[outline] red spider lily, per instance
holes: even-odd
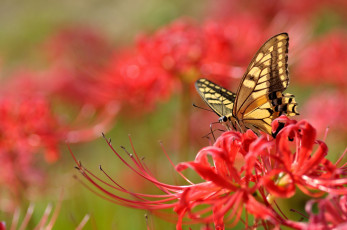
[[[111,59],[109,67],[105,74],[105,80],[100,83],[99,89],[103,89],[99,93],[100,97],[107,101],[118,101],[123,105],[123,109],[134,111],[151,110],[156,102],[165,99],[172,91],[173,87],[173,83],[169,74],[161,68],[152,63],[146,56],[135,52],[127,51],[121,54],[117,54]]]
[[[310,200],[306,205],[305,209],[309,216],[308,219],[308,223],[297,223],[301,227],[298,229],[345,229],[347,226],[347,195],[337,196],[331,195],[323,199],[314,200]],[[317,211],[314,211],[314,206],[317,206]]]
[[[319,130],[324,132],[328,127],[335,132],[341,134],[347,134],[347,121],[345,117],[347,113],[347,106],[346,102],[347,98],[347,94],[343,92],[322,92],[324,93],[316,94],[312,95],[310,99],[305,103],[303,110],[303,115]]]
[[[237,17],[224,21],[208,21],[201,25],[196,25],[192,22],[187,20],[178,20],[159,30],[151,36],[142,36],[137,43],[137,48],[139,52],[149,60],[169,72],[175,77],[181,78],[181,81],[189,83],[193,82],[202,75],[209,76],[209,78],[225,84],[230,83],[231,77],[240,77],[235,75],[234,65],[245,67],[251,61],[251,56],[265,39],[258,34],[264,34],[264,29],[261,21],[250,17]],[[253,50],[251,54],[246,52],[246,50]]]
[[[1,186],[9,189],[15,198],[20,199],[24,192],[25,188],[32,184],[39,185],[43,183],[44,176],[37,167],[35,161],[35,154],[42,152],[48,162],[55,162],[59,157],[58,145],[65,138],[65,131],[61,128],[59,120],[52,113],[51,109],[46,100],[42,97],[37,96],[33,96],[28,98],[18,98],[14,97],[2,98],[0,101],[0,112],[1,116],[0,125],[0,180]]]
[[[261,21],[248,17],[236,17],[225,22],[217,22],[209,21],[201,25],[197,25],[193,22],[185,19],[178,20],[158,30],[153,35],[144,35],[139,38],[134,49],[125,50],[121,52],[116,52],[110,62],[109,67],[102,78],[101,84],[98,88],[102,95],[99,97],[107,101],[114,100],[121,101],[126,106],[130,105],[131,109],[136,108],[143,111],[143,108],[152,109],[157,102],[166,98],[178,89],[183,88],[185,97],[189,97],[187,90],[191,89],[195,80],[203,75],[223,85],[229,85],[233,78],[241,77],[253,54],[266,39]]]
[[[275,20],[286,20],[287,22],[290,20],[303,20],[310,19],[322,11],[328,9],[341,10],[342,16],[343,14],[342,9],[346,9],[346,5],[344,1],[338,0],[334,0],[330,1],[324,0],[317,1],[313,0],[309,0],[304,2],[299,0],[290,1],[282,0],[266,0],[262,1],[250,0],[241,1],[233,0],[218,0],[212,2],[211,6],[208,8],[212,16],[228,18],[231,14],[232,15],[243,13],[250,14],[265,19],[270,22],[272,22]]]
[[[262,178],[265,186],[270,194],[281,197],[290,197],[294,195],[296,186],[305,193],[310,196],[315,197],[320,196],[326,193],[335,194],[346,194],[347,190],[342,187],[347,181],[342,175],[342,171],[331,162],[325,158],[328,152],[328,148],[325,143],[316,139],[316,130],[308,122],[304,121],[297,122],[282,116],[273,123],[285,122],[286,127],[281,131],[276,138],[276,152],[273,156],[276,161],[273,168]],[[291,147],[295,148],[292,151]]]
[[[297,122],[282,116],[274,122],[274,130],[282,122],[285,126],[279,133],[276,139],[271,139],[267,136],[258,137],[250,130],[243,134],[232,131],[223,133],[212,146],[206,147],[199,151],[194,161],[181,163],[176,166],[176,170],[187,181],[189,185],[170,185],[158,181],[143,163],[139,159],[135,150],[133,154],[128,153],[134,165],[129,164],[125,159],[121,157],[108,140],[109,145],[117,156],[138,175],[151,182],[165,194],[163,195],[153,195],[130,192],[105,174],[112,184],[97,177],[75,160],[81,173],[99,192],[95,191],[99,196],[118,204],[130,207],[150,210],[163,217],[162,209],[172,209],[178,214],[177,229],[181,229],[183,223],[214,223],[216,229],[224,229],[225,226],[230,227],[241,221],[249,228],[248,218],[251,214],[254,219],[253,228],[259,225],[274,226],[284,225],[299,229],[301,225],[290,221],[282,214],[275,210],[272,206],[275,202],[273,197],[292,197],[295,193],[295,187],[299,188],[308,195],[315,197],[327,194],[347,194],[347,190],[342,186],[347,183],[342,170],[326,159],[327,147],[323,142],[315,140],[315,129],[308,123],[304,121]],[[179,172],[188,168],[193,169],[204,181],[200,183],[192,183]],[[241,218],[241,212],[246,212],[246,221]],[[123,195],[129,194],[132,198],[127,198]],[[125,193],[120,195],[114,191]],[[312,151],[316,145],[317,149]]]
[[[49,61],[49,68],[39,71],[25,70],[17,71],[7,78],[11,79],[4,84],[1,90],[7,94],[17,96],[19,91],[22,97],[37,95],[43,95],[50,99],[51,103],[61,108],[68,110],[71,114],[64,114],[64,118],[69,125],[69,131],[66,136],[68,142],[77,142],[88,141],[100,135],[101,132],[110,129],[120,108],[120,103],[115,100],[105,100],[100,94],[103,90],[101,83],[103,80],[104,72],[110,58],[112,52],[112,48],[108,41],[96,31],[88,28],[74,26],[62,29],[45,41],[43,46],[47,54]]]
[[[98,90],[94,88],[102,79],[102,73],[110,58],[112,48],[110,44],[101,33],[90,28],[74,26],[61,29],[44,43],[44,49],[50,61],[50,69],[44,73],[45,86],[50,89],[50,93],[57,95],[67,100],[69,103],[74,102],[80,105],[90,104],[96,106],[102,106],[105,104],[95,94]]]
[[[63,101],[58,99],[52,82],[48,84],[45,84],[50,80],[55,81],[53,80],[60,77],[57,75],[53,77],[51,70],[45,71],[20,70],[8,77],[11,79],[3,83],[0,90],[6,97],[13,98],[11,101],[19,100],[20,101],[24,101],[28,98],[42,98],[48,105],[48,97],[53,108],[55,106],[66,109],[75,113],[61,115],[60,117],[64,119],[65,129],[66,134],[64,137],[66,141],[74,143],[78,142],[89,141],[97,137],[99,137],[101,132],[109,130],[115,121],[115,118],[120,109],[120,103],[115,100],[106,101],[105,99],[101,104],[100,89],[96,86],[91,84],[84,89],[89,92],[89,96],[84,95],[85,99],[89,97],[93,97],[98,99],[90,100],[90,103],[77,105],[71,102],[74,99]],[[98,92],[93,95],[92,91],[98,91]],[[67,71],[67,75],[72,74]],[[46,77],[49,79],[41,79]],[[85,83],[81,82],[82,86]]]
[[[209,49],[214,56],[219,55],[219,58],[225,58],[221,54],[224,49],[228,50],[225,44],[224,40],[219,40],[210,36],[210,40],[208,40],[202,28],[188,21],[182,20],[178,20],[167,26],[158,30],[156,33],[150,36],[143,36],[138,39],[135,49],[126,50],[121,53],[116,53],[112,59],[109,69],[105,72],[106,80],[102,84],[102,93],[107,100],[116,99],[124,103],[126,110],[130,105],[131,110],[135,109],[139,111],[147,110],[151,110],[157,102],[163,100],[183,86],[185,90],[190,88],[195,80],[201,75],[201,64],[204,57],[209,57],[205,52]],[[211,65],[215,63],[210,60]],[[205,67],[205,70],[212,67]],[[207,44],[209,41],[211,45]]]
[[[303,52],[299,62],[295,69],[295,75],[297,75],[301,82],[305,83],[316,84],[321,84],[325,83],[332,84],[344,90],[347,84],[347,80],[345,72],[345,63],[347,63],[347,46],[345,42],[347,38],[347,33],[340,31],[333,31],[317,40],[316,42],[312,42]]]

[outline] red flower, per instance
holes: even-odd
[[[49,89],[50,93],[64,99],[69,103],[74,102],[81,106],[86,104],[98,107],[103,107],[105,102],[96,95],[99,90],[96,86],[102,79],[104,69],[109,61],[112,49],[111,45],[101,33],[90,28],[74,26],[75,27],[67,27],[60,30],[50,37],[44,44],[44,50],[47,54],[50,64],[49,69],[45,72],[42,80],[45,82],[45,90]]]
[[[287,118],[280,117],[273,123],[282,122],[287,119],[286,127],[281,131],[276,138],[276,152],[270,156],[275,160],[268,172],[262,179],[264,185],[270,194],[281,197],[290,197],[294,195],[296,186],[305,193],[310,196],[315,197],[320,196],[326,193],[335,194],[345,194],[347,190],[341,187],[345,183],[347,183],[346,179],[343,179],[342,171],[338,169],[335,165],[325,158],[328,152],[328,148],[325,143],[316,139],[316,130],[310,124],[305,121],[296,122]]]
[[[23,195],[24,189],[33,184],[38,185],[43,183],[43,175],[36,165],[35,158],[35,154],[42,152],[48,162],[55,162],[59,157],[58,144],[65,139],[65,132],[61,126],[57,118],[53,115],[50,107],[45,99],[41,97],[35,96],[23,98],[9,96],[0,100],[0,156],[0,180],[1,186],[9,188],[14,197]]]
[[[301,82],[320,85],[325,83],[332,84],[336,86],[341,88],[341,90],[345,90],[347,83],[346,72],[345,67],[345,63],[347,63],[347,45],[345,42],[347,38],[347,34],[341,31],[334,31],[329,34],[322,37],[315,42],[312,42],[303,52],[299,62],[295,69],[294,75],[298,76],[297,79],[300,79]]]
[[[169,25],[160,29],[151,35],[144,35],[139,38],[135,48],[115,53],[102,77],[101,85],[96,88],[101,89],[96,95],[101,95],[102,100],[107,101],[115,100],[123,103],[125,109],[134,110],[152,109],[157,102],[164,99],[182,87],[185,91],[193,88],[193,84],[198,77],[205,76],[223,85],[229,85],[233,78],[240,78],[257,49],[266,39],[261,21],[248,17],[236,17],[225,22],[217,22],[209,21],[201,25],[196,25],[191,21],[182,19],[175,21]]]
[[[100,193],[93,191],[103,197],[115,203],[135,208],[148,209],[161,216],[165,215],[159,210],[172,208],[178,215],[177,229],[181,229],[183,223],[214,223],[216,229],[222,229],[226,226],[231,227],[239,222],[243,211],[254,216],[254,227],[259,225],[276,226],[284,225],[294,228],[300,228],[300,224],[288,220],[272,207],[275,197],[292,197],[295,193],[295,187],[299,187],[305,193],[314,197],[326,194],[347,194],[347,190],[343,187],[347,180],[344,176],[344,172],[326,159],[327,147],[323,142],[315,140],[315,129],[308,123],[304,121],[297,122],[283,116],[274,121],[274,129],[281,123],[285,126],[278,134],[276,139],[272,139],[268,136],[258,137],[250,130],[243,134],[231,131],[223,133],[212,146],[206,147],[199,151],[194,161],[180,163],[175,167],[178,173],[188,168],[193,169],[201,178],[203,182],[194,184],[181,174],[189,184],[180,186],[166,184],[158,181],[139,159],[135,152],[132,154],[128,153],[132,160],[135,168],[128,163],[109,145],[120,159],[137,174],[151,182],[165,194],[163,195],[152,195],[130,192],[106,175],[111,180],[113,185],[97,177],[76,161],[79,170]],[[130,195],[130,199],[113,192],[115,191]],[[244,221],[245,227],[251,227],[248,222]],[[187,217],[191,222],[186,222]]]
[[[241,14],[239,13],[253,15],[256,17],[260,17],[267,20],[270,23],[277,19],[278,20],[287,20],[286,22],[294,20],[305,20],[310,19],[314,16],[321,12],[322,10],[334,8],[336,10],[346,9],[346,5],[344,1],[338,0],[334,0],[330,1],[322,0],[318,1],[312,0],[303,1],[297,0],[290,1],[282,0],[266,0],[262,1],[248,0],[243,1],[227,0],[218,0],[212,2],[208,9],[210,14],[215,17],[220,18],[227,18],[231,16],[229,15]]]
[[[308,223],[306,228],[317,229],[317,227],[327,229],[342,229],[347,227],[347,195],[341,196],[328,196],[327,198],[316,201],[314,200],[310,201],[306,206],[306,212],[310,215],[309,219],[309,223]],[[319,210],[316,215],[313,211],[313,206],[316,202]]]
[[[158,66],[169,72],[172,77],[180,79],[181,82],[192,83],[202,75],[207,76],[211,79],[224,84],[229,84],[233,77],[242,77],[237,67],[241,66],[246,68],[252,57],[261,44],[266,39],[262,22],[254,18],[246,17],[233,17],[225,21],[208,21],[202,25],[196,25],[192,22],[187,20],[179,20],[175,21],[168,26],[160,29],[151,36],[143,36],[138,40],[137,47],[138,52],[153,64]],[[258,36],[263,33],[265,36]]]
[[[315,94],[311,96],[304,106],[303,111],[303,115],[321,132],[320,134],[324,133],[326,130],[328,128],[334,131],[334,133],[339,133],[339,135],[343,134],[347,134],[347,119],[345,118],[347,113],[347,106],[346,102],[347,98],[347,94],[344,92],[324,92],[319,94]]]
[[[245,209],[257,218],[265,219],[276,225],[282,218],[268,205],[259,202],[251,195],[257,190],[257,185],[251,185],[254,178],[252,175],[241,176],[243,170],[239,162],[247,152],[250,145],[257,137],[252,131],[248,131],[245,135],[234,132],[228,132],[223,134],[213,146],[202,149],[198,154],[194,162],[181,163],[176,167],[178,172],[183,170],[188,167],[192,168],[206,181],[198,184],[193,184],[186,179],[191,184],[186,186],[177,186],[162,183],[155,179],[139,159],[135,152],[133,154],[129,154],[136,168],[131,166],[113,149],[115,154],[136,173],[153,183],[156,187],[163,191],[167,195],[149,195],[138,193],[134,193],[127,190],[114,181],[112,185],[98,178],[76,161],[79,170],[95,187],[101,191],[101,196],[111,200],[116,203],[135,208],[148,209],[161,216],[165,215],[157,210],[173,208],[178,215],[177,229],[181,229],[183,218],[188,217],[194,223],[214,223],[217,229],[224,229],[224,222],[227,222],[231,226],[235,225],[240,219],[241,212]],[[131,195],[134,199],[128,199],[111,192],[111,189]],[[211,155],[216,165],[216,167],[210,165],[207,160],[207,155]],[[198,207],[208,205],[203,209],[196,209]]]
[[[304,216],[304,217],[309,219],[307,223],[301,222],[302,223],[297,222],[295,223],[298,227],[298,229],[306,230],[307,229],[328,229],[326,230],[335,229],[345,229],[347,226],[347,196],[345,195],[340,196],[334,195],[330,195],[324,199],[312,200],[306,203],[305,209],[309,216],[308,217]],[[317,211],[315,211],[314,205],[317,207]]]
[[[137,111],[149,110],[153,109],[155,103],[166,98],[172,92],[173,84],[171,77],[168,72],[167,72],[159,66],[155,65],[150,59],[140,53],[128,51],[121,54],[118,53],[111,59],[109,67],[104,76],[105,78],[97,88],[101,90],[98,93],[103,100],[120,102],[123,106],[122,108],[132,112]]]

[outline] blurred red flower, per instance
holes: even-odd
[[[135,51],[125,51],[122,54],[118,53],[114,55],[111,59],[109,67],[105,72],[104,80],[97,86],[100,90],[96,95],[103,99],[105,101],[115,101],[121,103],[123,109],[134,114],[141,111],[149,111],[153,109],[155,103],[168,97],[168,95],[172,92],[173,86],[172,80],[168,73],[158,66],[153,63],[145,56]]]
[[[141,161],[135,152],[129,155],[133,163],[129,163],[116,152],[108,140],[109,145],[117,156],[138,175],[151,182],[165,194],[163,195],[154,195],[131,192],[112,179],[103,171],[112,184],[97,177],[83,166],[74,158],[82,175],[101,193],[95,192],[101,196],[115,203],[130,207],[150,210],[154,213],[163,216],[162,209],[172,209],[178,214],[177,229],[182,229],[182,224],[193,223],[214,223],[216,229],[235,226],[241,219],[241,215],[243,211],[254,216],[254,227],[261,225],[278,227],[282,225],[300,229],[300,223],[292,222],[272,207],[275,197],[282,197],[287,198],[295,195],[295,187],[299,188],[308,195],[314,197],[330,194],[347,194],[347,189],[342,186],[347,183],[344,172],[325,158],[327,154],[327,147],[324,142],[316,140],[316,130],[306,121],[297,122],[282,116],[273,123],[275,129],[281,122],[285,126],[279,133],[275,139],[265,136],[258,137],[250,130],[243,134],[232,131],[224,132],[213,145],[201,149],[196,156],[194,161],[181,163],[176,166],[177,172],[187,181],[189,185],[170,185],[158,181]],[[188,168],[193,169],[203,180],[199,183],[192,183],[179,172]],[[242,221],[246,227],[251,227],[247,221]],[[131,198],[127,198],[124,194],[129,194]],[[123,194],[119,195],[115,191]]]
[[[262,21],[256,18],[244,16],[246,17],[231,17],[225,21],[215,21],[209,20],[201,25],[197,25],[193,22],[185,19],[177,20],[165,27],[160,29],[151,36],[143,36],[139,38],[137,45],[137,50],[149,60],[167,71],[174,77],[179,78],[182,82],[193,83],[198,78],[202,76],[207,76],[211,79],[224,84],[229,84],[233,77],[241,77],[240,75],[236,76],[233,74],[239,70],[233,70],[234,66],[246,68],[252,57],[266,37],[260,35],[264,34],[264,27]]]
[[[347,96],[346,91],[342,92],[334,91],[331,92],[325,92],[313,94],[306,103],[303,107],[303,116],[315,126],[321,133],[319,134],[324,134],[327,128],[334,130],[334,132],[347,134],[347,121],[346,117],[347,111],[347,106],[346,102],[347,100]]]
[[[316,200],[311,200],[306,204],[305,208],[307,213],[308,213],[309,217],[308,223],[298,223],[302,229],[345,229],[347,226],[347,196],[345,195],[340,196],[334,195],[330,195],[325,198]],[[315,211],[314,205],[316,206],[318,211]]]
[[[340,31],[333,31],[326,35],[325,35],[313,42],[303,50],[298,65],[294,68],[295,74],[298,80],[304,83],[317,85],[328,84],[332,84],[342,90],[345,90],[347,83],[345,64],[347,61],[347,46],[346,42],[347,37],[347,33]]]
[[[296,0],[291,1],[281,0],[263,0],[265,1],[249,0],[240,1],[234,0],[218,0],[216,1],[211,1],[210,5],[208,8],[208,12],[211,16],[219,18],[227,18],[231,15],[240,14],[247,14],[252,15],[256,17],[261,17],[269,23],[274,22],[274,20],[283,20],[287,23],[294,20],[299,21],[311,19],[318,14],[323,10],[335,9],[336,10],[341,10],[342,16],[343,14],[342,9],[346,9],[347,5],[343,0],[319,0],[321,1],[311,0],[304,1]]]
[[[200,76],[205,76],[225,86],[229,86],[233,79],[241,77],[252,57],[259,47],[266,39],[262,22],[253,17],[234,17],[227,21],[208,21],[199,25],[188,19],[177,20],[166,26],[159,29],[152,35],[143,35],[138,38],[135,48],[121,51],[115,51],[103,78],[99,87],[103,100],[108,101],[114,100],[121,101],[124,106],[133,109],[141,110],[153,108],[157,101],[165,99],[173,93],[183,88],[185,97],[189,97],[186,91],[193,88],[193,84]]]
[[[59,144],[65,139],[65,131],[58,119],[53,113],[48,103],[45,98],[33,95],[30,97],[21,98],[8,96],[0,99],[0,114],[1,118],[0,123],[0,183],[2,187],[7,187],[11,192],[14,197],[22,195],[27,187],[34,184],[39,185],[43,183],[44,175],[39,169],[36,154],[43,153],[47,162],[53,162],[59,159]]]
[[[78,26],[71,26],[60,29],[45,41],[43,45],[44,52],[47,53],[49,68],[43,75],[46,89],[50,91],[51,94],[56,95],[64,99],[69,103],[74,102],[81,106],[87,104],[98,107],[103,106],[105,102],[95,95],[98,90],[96,86],[102,79],[104,69],[108,63],[113,49],[110,43],[101,32],[91,28]]]

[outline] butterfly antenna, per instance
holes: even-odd
[[[201,107],[193,103],[192,106],[193,104],[193,108],[194,107],[204,110],[211,112],[215,112],[213,111],[212,110]]]

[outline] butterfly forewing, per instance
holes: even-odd
[[[282,92],[287,88],[289,80],[288,75],[288,66],[287,62],[288,46],[288,42],[289,38],[287,33],[282,33],[271,38],[261,47],[253,58],[247,69],[247,70],[242,79],[238,89],[233,112],[238,118],[242,119],[244,115],[261,105],[260,101],[269,100],[265,98],[262,98],[273,92]]]
[[[230,91],[206,79],[200,79],[196,81],[195,85],[196,89],[205,102],[207,103],[212,110],[220,116],[229,115],[231,116],[236,95]]]

